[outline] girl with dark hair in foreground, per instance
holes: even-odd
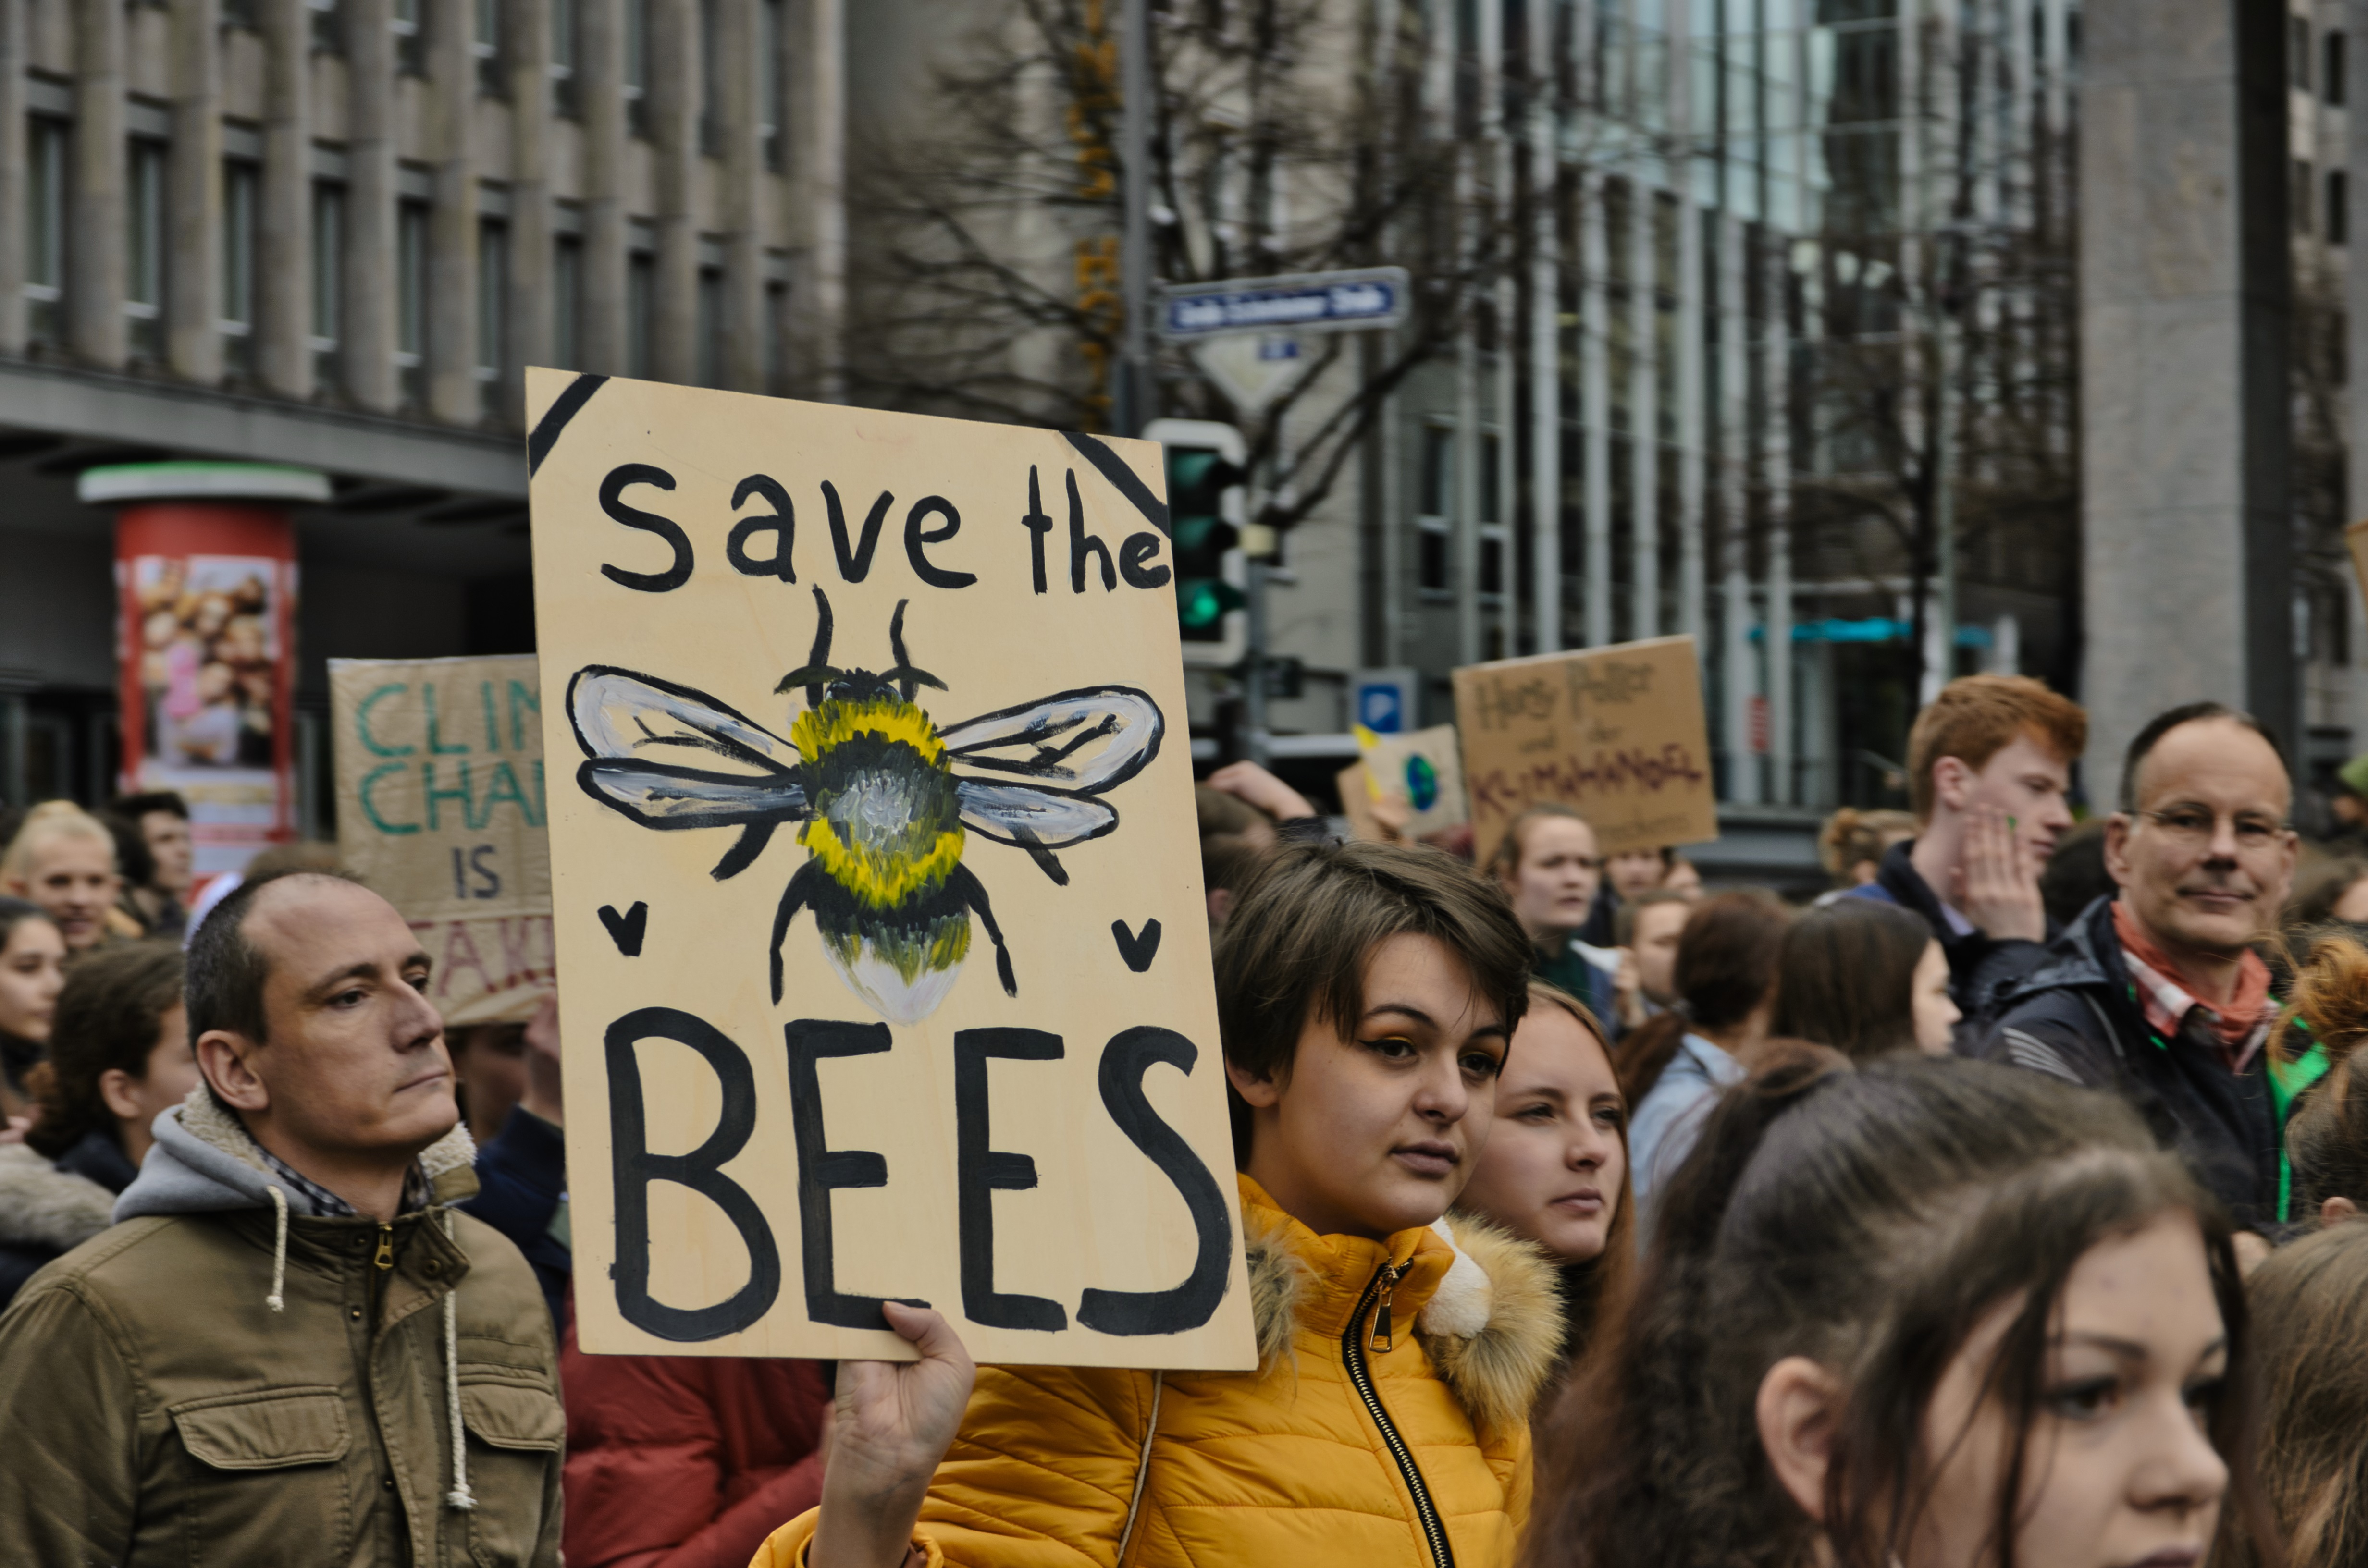
[[[1659,1205],[1650,1265],[1624,1327],[1601,1339],[1540,1436],[1542,1468],[1526,1561],[1546,1568],[2197,1568],[2213,1540],[2226,1496],[2248,1506],[2245,1303],[2224,1213],[2121,1101],[1980,1063],[1896,1056],[1839,1071],[1816,1058],[1779,1059],[1722,1099]]]

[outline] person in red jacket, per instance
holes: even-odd
[[[564,1552],[570,1568],[744,1568],[773,1528],[820,1503],[823,1473],[822,1437],[833,1396],[826,1365],[815,1361],[700,1357],[593,1356],[579,1350],[572,1325],[563,1346],[561,1371],[567,1417]]]
[[[832,1399],[832,1369],[814,1361],[696,1357],[594,1356],[580,1350],[572,1321],[559,1018],[555,999],[547,997],[526,1031],[528,1076],[524,1096],[478,1157],[481,1193],[470,1211],[515,1241],[534,1267],[562,1334],[560,1373],[567,1421],[563,1547],[570,1568],[744,1568],[773,1528],[819,1504],[822,1480],[822,1437]]]

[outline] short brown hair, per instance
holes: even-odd
[[[1364,967],[1372,949],[1395,935],[1419,935],[1440,941],[1465,965],[1480,1000],[1496,1007],[1509,1036],[1526,1009],[1532,948],[1503,892],[1444,853],[1426,846],[1355,842],[1284,846],[1269,857],[1219,934],[1213,959],[1220,1028],[1226,1061],[1261,1077],[1289,1070],[1304,1027],[1315,1019],[1330,1020],[1345,1036],[1363,1013]],[[1233,1101],[1237,1158],[1247,1158],[1247,1107]]]
[[[1953,679],[1916,718],[1909,735],[1907,758],[1912,810],[1919,824],[1930,820],[1935,802],[1932,777],[1935,765],[1941,757],[1956,757],[1976,770],[2025,733],[2069,763],[2086,750],[2088,717],[2080,707],[2030,676],[1984,674]]]
[[[92,1130],[116,1132],[115,1117],[99,1091],[99,1080],[109,1069],[120,1069],[136,1080],[144,1080],[164,1017],[183,1000],[184,958],[178,946],[168,941],[143,941],[97,949],[72,966],[56,1006],[47,1061],[34,1069],[28,1081],[41,1112],[26,1141],[36,1151],[53,1158],[63,1155]]]

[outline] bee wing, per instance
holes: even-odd
[[[1119,813],[1106,802],[1085,796],[1068,794],[1022,783],[1004,783],[957,777],[956,787],[963,823],[989,840],[1026,847],[1055,849],[1102,835],[1116,826]]]
[[[577,778],[586,792],[643,826],[657,829],[689,829],[803,819],[808,813],[802,778],[792,771],[760,777],[723,773],[662,762],[596,757],[582,764]]]
[[[569,685],[568,712],[577,741],[587,756],[597,759],[632,759],[686,765],[715,756],[740,765],[760,778],[789,773],[795,767],[795,750],[786,742],[705,693],[626,670],[590,665],[577,673]]]
[[[940,732],[940,738],[959,767],[1039,781],[1063,793],[1096,795],[1133,778],[1156,756],[1164,730],[1164,716],[1148,694],[1121,686],[1065,691],[1025,705],[981,716]]]

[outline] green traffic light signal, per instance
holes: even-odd
[[[1247,604],[1242,593],[1225,579],[1225,557],[1238,546],[1238,529],[1225,518],[1225,493],[1243,483],[1242,471],[1214,449],[1170,446],[1167,452],[1171,543],[1178,619],[1184,639],[1195,642],[1223,642],[1224,615]]]

